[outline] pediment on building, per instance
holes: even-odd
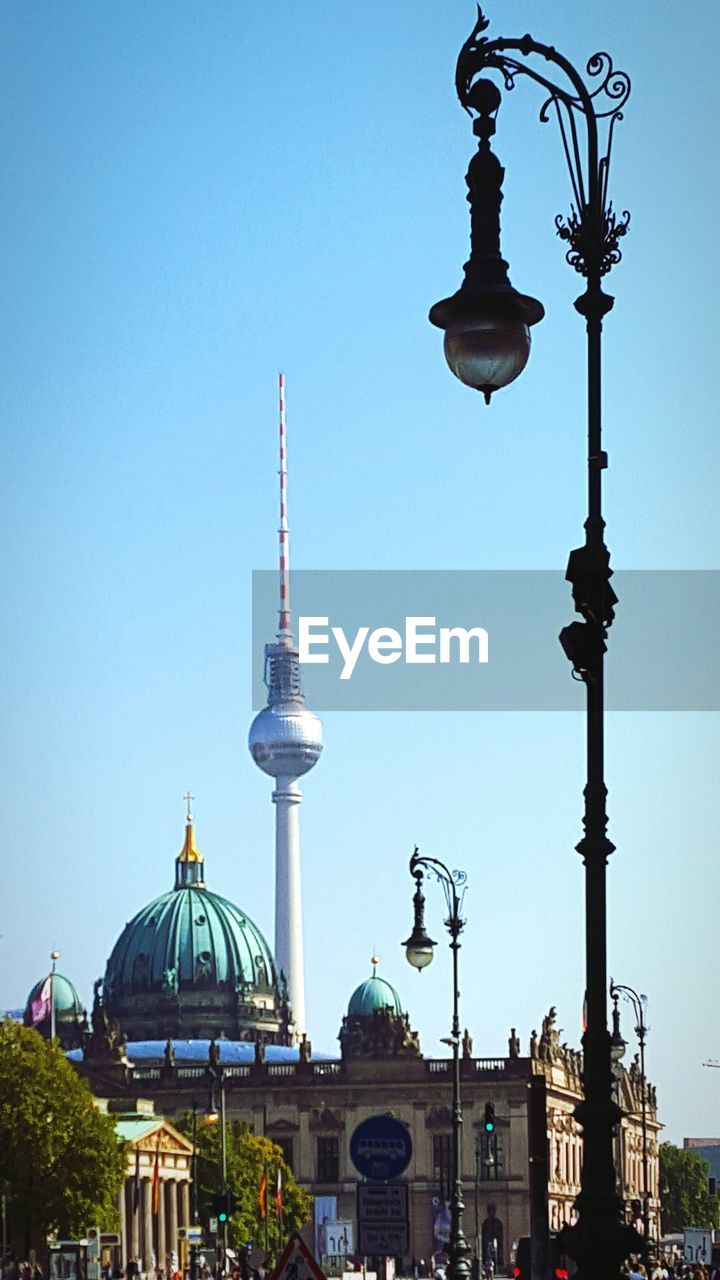
[[[268,1123],[265,1127],[265,1135],[269,1137],[289,1135],[299,1131],[300,1125],[287,1119],[279,1119]]]
[[[452,1114],[451,1109],[447,1106],[437,1106],[429,1109],[426,1115],[426,1127],[431,1129],[448,1128],[452,1127]]]
[[[191,1155],[193,1150],[191,1142],[166,1121],[162,1121],[157,1128],[145,1134],[140,1138],[130,1139],[128,1145],[132,1149],[138,1149],[145,1154],[154,1155],[158,1151],[162,1154],[184,1154]]]
[[[310,1130],[328,1130],[339,1132],[343,1130],[345,1126],[344,1119],[339,1111],[335,1111],[329,1108],[314,1108],[311,1113],[309,1124]]]

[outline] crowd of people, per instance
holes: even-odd
[[[720,1259],[714,1263],[689,1262],[678,1256],[660,1260],[648,1266],[639,1261],[631,1261],[624,1265],[621,1272],[623,1280],[720,1280]],[[255,1267],[250,1266],[246,1256],[228,1263],[226,1269],[218,1264],[212,1267],[206,1262],[197,1264],[197,1280],[268,1280],[275,1260],[269,1257]],[[146,1274],[141,1271],[137,1259],[132,1259],[123,1271],[106,1263],[101,1272],[101,1280],[140,1280],[144,1275],[146,1280],[194,1280],[188,1271],[184,1276],[179,1269],[159,1267]],[[36,1262],[19,1261],[10,1255],[0,1262],[0,1280],[45,1280],[42,1267]],[[411,1280],[446,1280],[445,1269],[438,1263],[413,1258],[410,1269]],[[483,1278],[501,1274],[494,1267],[487,1270],[478,1268],[479,1276]],[[78,1276],[66,1280],[81,1280]],[[58,1280],[51,1275],[50,1280]]]
[[[720,1280],[720,1264],[705,1264],[701,1262],[689,1262],[679,1257],[672,1259],[660,1260],[648,1268],[640,1262],[626,1264],[622,1273],[625,1280]]]

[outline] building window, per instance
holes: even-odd
[[[321,1183],[337,1183],[339,1179],[339,1141],[337,1137],[322,1137],[317,1137],[317,1180]]]
[[[283,1160],[290,1170],[293,1171],[293,1141],[292,1137],[273,1137],[272,1140],[281,1150]]]
[[[450,1199],[452,1194],[453,1175],[452,1134],[433,1134],[433,1164],[434,1176],[437,1192],[441,1199]]]

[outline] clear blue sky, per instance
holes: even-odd
[[[515,285],[546,303],[526,374],[488,409],[449,375],[427,307],[456,288],[468,249],[464,177],[474,140],[453,93],[455,54],[474,23],[473,3],[285,2],[7,3],[0,9],[3,311],[0,348],[3,437],[4,860],[0,1008],[21,1004],[54,945],[86,1000],[121,927],[147,900],[170,887],[189,786],[210,885],[237,901],[272,936],[273,818],[269,784],[246,752],[250,705],[250,570],[275,563],[276,370],[287,371],[294,564],[307,568],[562,568],[584,520],[584,334],[572,304],[581,282],[565,264],[552,220],[570,198],[555,126],[537,124],[540,98],[528,83],[504,98],[495,144],[507,169],[502,239]],[[325,717],[326,753],[306,784],[302,816],[309,1018],[316,1048],[332,1046],[347,999],[377,948],[431,1054],[448,1028],[449,955],[420,977],[407,967],[399,943],[410,925],[409,855],[414,842],[469,872],[462,1008],[478,1054],[503,1053],[511,1024],[526,1041],[552,1003],[569,1043],[578,1043],[583,984],[582,865],[573,848],[581,832],[582,715],[334,715]],[[580,62],[602,47],[633,77],[633,93],[617,133],[611,187],[615,207],[633,212],[605,342],[608,542],[617,568],[718,568],[717,318],[717,3],[614,6],[499,0],[488,8],[494,34],[534,33]],[[700,1066],[720,1053],[717,987],[718,717],[613,714],[607,726],[611,832],[609,972],[650,995],[648,1061],[669,1138],[720,1135],[720,1073]],[[436,935],[442,931],[440,896],[428,906]],[[702,618],[688,618],[689,662]]]

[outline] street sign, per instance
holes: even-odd
[[[377,1224],[406,1222],[408,1216],[408,1185],[405,1181],[389,1184],[357,1183],[357,1197],[358,1219]]]
[[[179,1227],[177,1233],[178,1240],[184,1240],[188,1242],[197,1244],[202,1242],[203,1230],[202,1225],[190,1225]]]
[[[390,1258],[401,1256],[407,1252],[409,1243],[407,1225],[401,1226],[363,1226],[359,1224],[358,1229],[359,1253],[364,1256],[374,1256]]]
[[[120,1245],[121,1241],[120,1233],[114,1232],[100,1232],[100,1244],[101,1248]]]
[[[684,1259],[690,1261],[709,1262],[711,1258],[712,1246],[712,1230],[700,1228],[685,1228],[683,1232]]]
[[[325,1280],[324,1274],[308,1247],[297,1232],[293,1232],[286,1245],[269,1280]]]
[[[352,1220],[338,1220],[323,1223],[323,1235],[324,1241],[323,1254],[335,1258],[354,1254],[353,1231],[353,1225]]]
[[[209,1231],[212,1233],[217,1233],[218,1227],[218,1219],[214,1216],[209,1216]]]
[[[375,1184],[371,1183],[358,1183],[357,1188],[358,1247],[361,1255],[399,1256],[407,1252],[409,1245],[408,1199],[408,1183]]]
[[[49,1250],[49,1280],[80,1280],[84,1272],[81,1262],[81,1249],[78,1241],[61,1241]]]
[[[379,1181],[387,1181],[402,1174],[410,1162],[412,1154],[412,1142],[409,1133],[403,1124],[392,1116],[376,1115],[362,1121],[354,1130],[350,1140],[350,1156],[355,1167],[364,1177]]]

